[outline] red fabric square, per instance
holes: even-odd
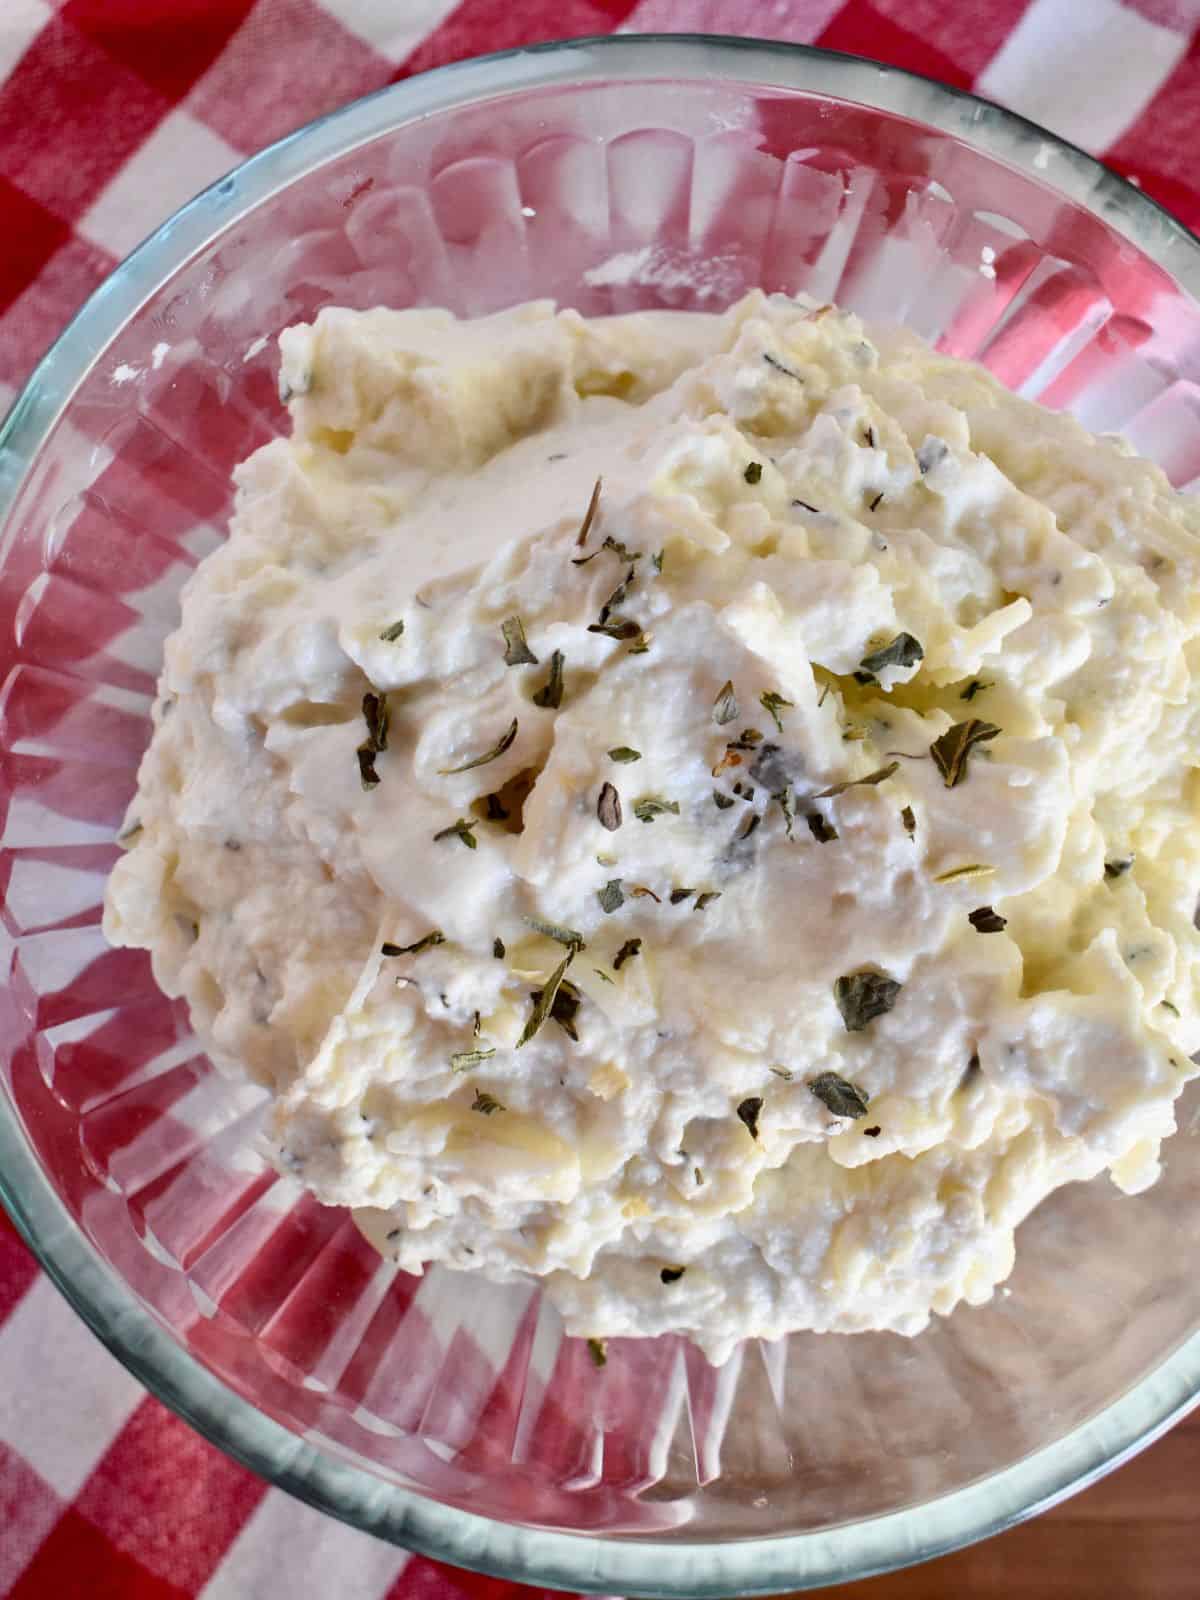
[[[169,103],[59,16],[46,25],[0,90],[0,174],[8,176],[55,214],[73,221],[83,212],[164,115]]]
[[[960,88],[969,88],[973,75],[923,37],[894,22],[867,0],[849,0],[814,41],[821,47],[869,57],[930,77]]]
[[[115,1546],[153,1573],[195,1594],[201,1590],[267,1489],[264,1482],[211,1445],[154,1399],[145,1399],[123,1429],[77,1496],[75,1509],[100,1529]]]
[[[192,1600],[185,1589],[170,1584],[115,1548],[99,1530],[73,1510],[67,1510],[9,1593],[8,1600]]]
[[[873,0],[873,9],[886,18],[910,39],[914,37],[952,62],[971,79],[976,79],[999,51],[1030,4],[1031,0],[935,0]],[[891,54],[886,45],[873,46],[868,39],[865,47],[869,53],[913,69],[928,72],[932,70]]]
[[[171,0],[170,6],[156,6],[144,0],[67,0],[62,11],[63,18],[173,103],[178,102],[211,65],[252,9],[256,0]]]
[[[565,1592],[528,1587],[505,1579],[460,1570],[419,1557],[413,1557],[388,1591],[385,1600],[450,1600],[454,1596],[462,1596],[472,1600],[576,1600]]]
[[[524,4],[513,4],[511,0],[467,0],[436,27],[393,75],[397,79],[478,54],[509,49],[543,41],[610,33],[635,9],[636,0],[529,0]]]
[[[37,1276],[39,1269],[34,1258],[18,1235],[15,1228],[4,1212],[0,1209],[0,1324],[5,1320]],[[4,1524],[0,1518],[0,1528]]]
[[[313,118],[387,83],[391,64],[342,27],[329,12],[309,0],[272,0],[272,4],[255,9],[193,91],[186,108],[238,149],[256,150]]]
[[[54,1492],[19,1454],[0,1443],[0,1594],[8,1594],[63,1510],[62,1503]]]
[[[4,247],[0,254],[0,310],[7,308],[39,274],[53,255],[71,235],[68,225],[7,179],[0,175],[0,213],[4,226]]]
[[[1106,160],[1123,172],[1134,173],[1146,181],[1151,174],[1181,184],[1194,201],[1197,179],[1196,150],[1200,137],[1200,36],[1197,37],[1147,108],[1107,153]],[[1144,181],[1148,192],[1153,192],[1152,183]]]
[[[0,326],[0,381],[20,384],[70,318],[115,266],[115,259],[101,249],[76,236],[51,256],[43,269],[8,310]],[[0,213],[7,231],[9,222],[4,195],[0,192]],[[0,252],[0,276],[8,264],[7,249]]]

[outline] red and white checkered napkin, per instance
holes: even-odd
[[[1200,0],[720,0],[278,0],[0,0],[0,402],[10,399],[51,337],[118,260],[178,204],[258,147],[351,97],[453,59],[553,37],[623,31],[708,31],[781,38],[870,55],[997,99],[1104,157],[1193,226],[1200,225],[1195,152],[1200,143]],[[271,1489],[211,1447],[141,1390],[75,1318],[0,1216],[0,1593],[26,1600],[278,1600],[279,1596],[331,1595],[340,1600],[426,1600],[532,1594],[509,1584],[449,1571],[359,1534]]]

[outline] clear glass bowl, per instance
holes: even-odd
[[[437,303],[471,315],[543,295],[598,313],[659,306],[719,309],[749,286],[808,291],[881,319],[903,320],[948,351],[982,360],[1011,387],[1129,436],[1181,485],[1200,475],[1200,246],[1161,210],[1085,156],[1011,115],[922,80],[849,58],[770,43],[630,36],[519,52],[421,76],[326,118],[258,156],[178,213],[95,294],[34,375],[0,437],[0,492],[6,512],[0,585],[0,798],[5,972],[0,1028],[0,1191],[44,1264],[99,1335],[161,1398],[269,1479],[371,1532],[463,1565],[570,1589],[699,1597],[816,1586],[912,1562],[994,1531],[1086,1482],[1161,1430],[1195,1399],[1200,1378],[1200,1305],[1186,1242],[1200,1225],[1200,1152],[1187,1111],[1159,1187],[1131,1201],[1101,1182],[1063,1192],[1024,1225],[1011,1290],[910,1340],[880,1335],[751,1344],[719,1371],[680,1340],[614,1341],[602,1372],[534,1294],[439,1271],[414,1281],[376,1259],[343,1213],[319,1207],[252,1154],[259,1099],[217,1077],[140,953],[107,950],[98,925],[102,888],[144,743],[158,660],[184,578],[223,535],[233,464],[285,425],[275,393],[273,335],[324,304]]]

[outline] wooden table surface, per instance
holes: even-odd
[[[969,1549],[902,1572],[820,1591],[828,1600],[1200,1600],[1200,1408],[1150,1448],[1088,1490],[1043,1515]]]

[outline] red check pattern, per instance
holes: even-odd
[[[425,0],[2,0],[0,27],[0,402],[10,398],[61,325],[126,252],[183,200],[252,151],[351,97],[468,55],[554,38],[617,31],[712,31],[811,42],[884,60],[999,99],[1101,155],[1193,227],[1200,227],[1200,185],[1193,157],[1200,131],[1200,0],[915,0]],[[539,1592],[442,1568],[353,1532],[276,1492],[214,1449],[139,1388],[68,1310],[0,1214],[0,1592],[19,1600],[267,1600],[285,1594],[335,1594],[339,1600],[513,1600]]]

